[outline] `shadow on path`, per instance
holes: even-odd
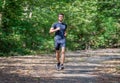
[[[56,61],[54,55],[52,56],[23,56],[5,57],[0,57],[0,83],[120,83],[120,75],[115,73],[108,73],[103,71],[104,69],[113,68],[117,65],[115,64],[105,64],[104,61],[111,61],[115,60],[120,61],[120,54],[115,52],[113,54],[107,55],[105,54],[106,52],[99,51],[95,52],[96,51],[92,52],[94,53],[90,52],[90,56],[89,54],[85,52],[78,53],[68,53],[66,57],[65,69],[60,71],[58,71],[55,69],[55,65]],[[101,54],[102,52],[103,54],[103,55]],[[108,51],[107,54],[109,53]],[[110,52],[111,54],[111,51]],[[101,72],[102,71],[104,72]]]

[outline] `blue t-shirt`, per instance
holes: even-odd
[[[51,26],[55,29],[59,27],[61,29],[57,31],[55,33],[55,38],[60,39],[62,39],[66,37],[64,35],[67,28],[67,25],[65,23],[61,23],[57,22],[58,23],[55,23]]]

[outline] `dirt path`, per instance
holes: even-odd
[[[53,55],[42,56],[38,55],[30,56],[20,56],[4,57],[0,57],[0,83],[120,83],[120,49],[102,49],[104,50],[100,50],[90,51],[92,50],[86,51],[82,51],[70,52],[66,53],[66,58],[65,69],[61,71],[59,71],[55,70],[55,65],[56,61],[54,53]],[[117,71],[115,70],[118,69]]]

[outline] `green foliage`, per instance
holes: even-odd
[[[87,49],[94,48],[119,47],[120,45],[120,6],[120,2],[117,0],[100,0],[102,1],[96,0],[56,0],[48,0],[50,1],[44,0],[0,0],[0,51],[0,55],[7,54],[15,55],[24,54],[30,54],[52,52],[54,49],[54,45],[53,38],[54,36],[49,34],[49,30],[51,26],[54,22],[57,22],[57,17],[58,13],[62,13],[61,12],[65,14],[65,19],[64,21],[68,24],[67,35],[68,33],[67,40],[67,49],[70,50]]]

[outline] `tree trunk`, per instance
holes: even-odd
[[[0,12],[0,28],[2,24],[2,14]]]

